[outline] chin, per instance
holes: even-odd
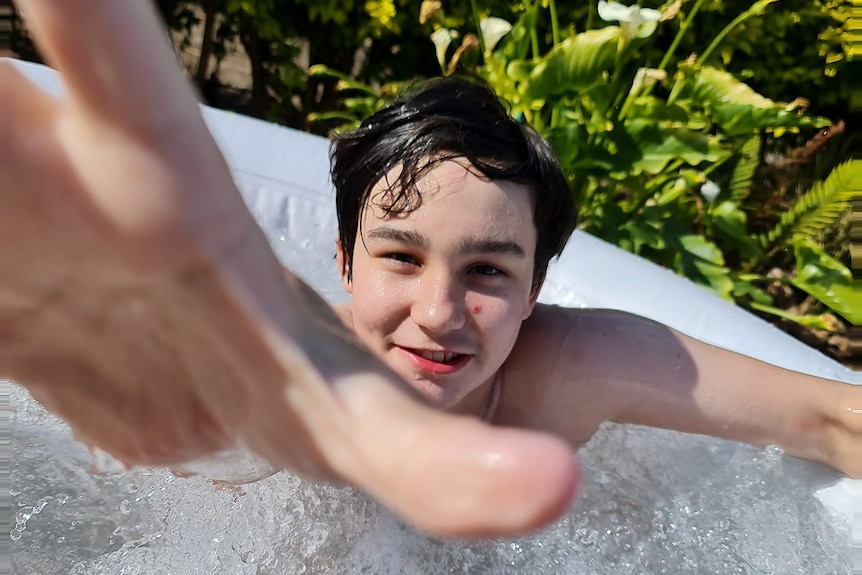
[[[412,373],[412,377],[406,380],[416,391],[420,393],[427,402],[434,407],[443,410],[447,410],[453,407],[457,402],[447,391],[444,387],[432,381],[418,378]]]

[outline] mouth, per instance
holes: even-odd
[[[438,375],[453,373],[463,368],[470,360],[473,356],[469,354],[465,354],[448,351],[429,350],[401,347],[397,348],[402,351],[413,364],[422,371]]]

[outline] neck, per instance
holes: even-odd
[[[496,411],[500,393],[501,382],[500,379],[501,375],[498,371],[482,384],[472,391],[449,411],[453,413],[467,415],[472,415],[488,422],[493,421]]]

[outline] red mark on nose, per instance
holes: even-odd
[[[476,315],[480,313],[482,310],[482,306],[480,305],[474,305],[472,309],[472,314]]]

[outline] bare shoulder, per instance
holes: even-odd
[[[502,399],[499,423],[539,429],[563,436],[577,446],[588,440],[602,422],[616,418],[629,399],[632,384],[642,379],[666,378],[668,368],[676,362],[683,366],[684,353],[677,334],[662,325],[637,315],[614,310],[564,308],[537,304],[532,316],[525,321],[515,346],[504,367],[504,395]],[[690,373],[691,369],[682,369],[675,372],[678,376]]]
[[[622,327],[616,326],[617,312],[602,310],[586,310],[537,305],[532,315],[524,323],[514,348],[504,367],[504,391],[498,423],[548,431],[569,439],[575,447],[587,441],[599,426],[613,411],[609,394],[613,392],[604,385],[602,366],[606,360],[596,356],[603,353],[602,339]]]
[[[540,377],[546,385],[560,381],[573,382],[586,379],[595,363],[596,353],[607,348],[606,340],[618,341],[617,334],[627,329],[627,314],[610,310],[576,309],[538,304],[529,318],[525,320],[514,348],[506,365],[507,369],[520,374],[529,371],[535,377]]]
[[[566,348],[567,352],[582,350],[592,353],[597,348],[606,348],[608,340],[618,345],[632,339],[652,338],[661,333],[667,334],[669,330],[657,323],[640,316],[617,310],[603,309],[579,309],[537,304],[532,314],[523,324],[513,355],[523,356],[524,361],[549,361],[555,365],[559,364],[561,346]]]
[[[552,359],[543,357],[549,354],[557,356],[558,351],[553,344],[566,347],[569,352],[581,350],[589,353],[592,358],[598,351],[603,358],[608,354],[616,355],[620,352],[630,353],[633,348],[646,343],[656,343],[664,340],[675,341],[677,336],[669,328],[647,318],[623,311],[608,309],[576,309],[538,304],[532,315],[524,322],[516,347],[535,360]]]

